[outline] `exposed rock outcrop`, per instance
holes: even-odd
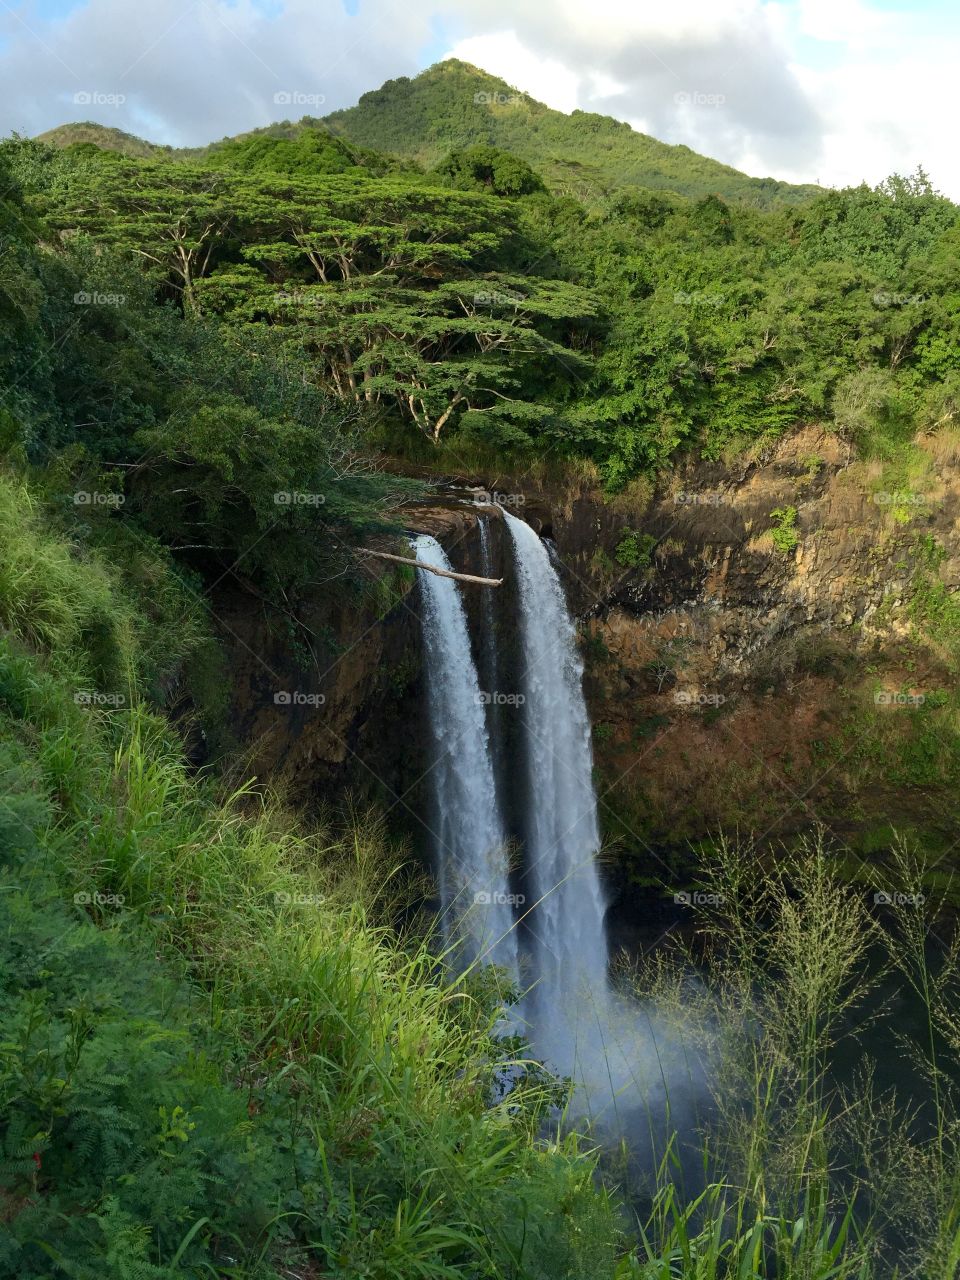
[[[951,760],[926,758],[953,735],[943,691],[953,686],[949,655],[924,631],[916,601],[924,583],[941,584],[947,597],[960,583],[960,470],[954,455],[931,441],[922,492],[883,488],[883,468],[854,460],[837,437],[812,426],[779,443],[766,457],[738,469],[692,461],[651,492],[608,502],[584,486],[539,514],[570,571],[569,585],[588,636],[590,691],[608,825],[636,855],[738,826],[764,838],[787,834],[821,821],[865,847],[893,828],[917,831],[941,849],[952,842],[957,801]],[[649,549],[649,562],[631,567],[618,563],[637,547]]]
[[[960,740],[953,727],[953,658],[918,612],[918,591],[932,583],[947,601],[960,582],[960,453],[940,440],[922,441],[922,492],[905,491],[880,465],[859,462],[836,436],[810,426],[745,463],[691,461],[653,486],[640,484],[611,500],[587,480],[541,486],[497,475],[450,477],[461,488],[404,513],[409,529],[437,536],[460,571],[483,572],[477,517],[489,514],[494,558],[506,563],[495,511],[465,490],[472,484],[496,493],[552,540],[563,563],[569,597],[582,624],[604,824],[617,841],[616,861],[638,881],[661,870],[665,852],[735,827],[764,839],[788,835],[822,821],[864,849],[882,846],[893,828],[912,830],[941,850],[952,844],[960,773]],[[356,591],[315,600],[301,619],[313,637],[309,648],[244,596],[221,594],[215,605],[233,649],[232,723],[260,775],[284,774],[305,798],[349,787],[376,795],[416,824],[424,769],[419,626],[412,574],[370,560],[356,570]],[[507,581],[495,611],[504,686],[517,684]],[[463,595],[478,635],[484,588]],[[499,712],[498,731],[510,736],[509,709]]]

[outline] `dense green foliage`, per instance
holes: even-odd
[[[587,220],[561,203],[536,210],[557,258],[575,263],[605,299],[610,324],[590,382],[593,395],[575,410],[587,448],[614,484],[667,461],[678,447],[699,446],[709,457],[760,444],[803,421],[831,421],[869,455],[905,444],[918,428],[936,429],[952,424],[956,401],[953,334],[957,292],[953,246],[958,233],[958,211],[919,175],[881,187],[828,193],[796,211],[762,214],[725,205],[713,197],[691,204],[668,203],[656,197],[622,199]]]
[[[371,468],[359,450],[351,412],[316,383],[300,341],[260,321],[223,323],[193,298],[214,264],[225,288],[232,241],[226,218],[241,215],[237,181],[188,170],[178,189],[153,165],[83,151],[61,155],[22,141],[3,149],[0,359],[3,423],[0,510],[0,1275],[97,1279],[211,1274],[272,1277],[317,1269],[343,1277],[580,1276],[588,1265],[612,1276],[619,1225],[574,1139],[537,1141],[558,1086],[490,1033],[501,1001],[494,976],[467,975],[447,986],[425,942],[396,935],[391,922],[412,913],[383,888],[405,884],[405,860],[371,814],[348,817],[344,827],[317,830],[247,786],[232,795],[190,774],[173,726],[157,713],[189,691],[191,708],[206,712],[196,688],[218,654],[203,586],[229,572],[292,603],[334,567],[342,591],[345,549],[410,489]],[[263,187],[249,211],[265,256],[282,232],[261,220],[273,192]],[[475,217],[478,254],[489,246],[484,207],[463,195],[455,212]],[[284,189],[295,214],[309,212],[311,189]],[[400,189],[407,218],[426,216],[416,194]],[[422,254],[413,246],[405,266],[415,286]],[[340,189],[347,213],[365,189]],[[499,1082],[508,1070],[514,1086],[505,1100]]]
[[[141,652],[133,623],[140,602],[103,553],[80,553],[58,535],[21,482],[0,482],[0,748],[0,1275],[25,1279],[60,1275],[101,1280],[217,1273],[273,1278],[311,1260],[328,1274],[348,1277],[581,1276],[587,1264],[611,1276],[617,1230],[609,1204],[591,1185],[591,1163],[575,1157],[575,1143],[534,1145],[533,1137],[553,1093],[520,1063],[509,1101],[498,1100],[497,1079],[515,1046],[491,1039],[496,990],[467,978],[448,988],[422,944],[405,944],[364,910],[358,897],[388,917],[383,885],[398,882],[397,859],[376,820],[358,815],[343,833],[312,830],[251,789],[226,797],[188,774],[168,726],[138,702],[139,680],[159,679],[155,656]],[[169,643],[190,647],[169,617]]]
[[[131,190],[125,160],[62,159],[31,144],[16,144],[10,153],[32,186],[33,205],[14,187],[4,202],[3,279],[0,295],[0,446],[36,465],[45,465],[67,518],[93,538],[120,521],[138,536],[165,543],[197,574],[219,576],[240,564],[250,578],[288,590],[326,577],[343,544],[368,529],[383,527],[385,515],[406,487],[376,472],[358,453],[354,415],[303,376],[302,360],[267,326],[227,328],[189,305],[199,267],[221,229],[221,193],[201,176],[184,188],[173,188],[148,164],[136,175],[147,182]],[[57,207],[70,179],[78,199],[117,191],[116,221],[99,244],[84,236],[68,236],[55,254],[41,246],[42,212]]]
[[[195,380],[208,360],[217,369],[217,396],[225,386],[234,408],[270,409],[273,420],[297,422],[331,416],[320,401],[332,397],[369,424],[386,414],[405,419],[433,440],[466,415],[468,422],[487,414],[493,432],[524,443],[540,428],[561,446],[565,436],[561,407],[589,366],[584,334],[596,323],[597,304],[587,288],[524,271],[539,249],[516,223],[514,208],[494,197],[426,185],[419,179],[351,172],[319,177],[285,176],[263,168],[241,174],[111,157],[100,163],[84,155],[40,153],[26,143],[12,150],[18,170],[30,175],[34,210],[62,229],[72,256],[87,255],[86,293],[102,302],[93,323],[115,334],[129,331],[127,302],[144,297],[148,284],[129,285],[132,262],[142,261],[155,288],[181,306],[189,323],[153,308],[149,325],[175,324],[179,348],[193,342],[202,362],[188,361]],[[224,367],[250,383],[269,382],[269,387],[233,387],[222,374]],[[327,493],[309,473],[297,488]],[[153,332],[137,344],[146,353],[157,349]],[[86,235],[110,246],[109,256],[89,245]],[[306,385],[290,370],[310,369]]]
[[[305,177],[364,171],[379,175],[393,171],[415,171],[414,165],[348,143],[319,128],[308,128],[288,137],[259,132],[227,140],[202,151],[205,167]]]
[[[168,711],[212,712],[218,652],[206,594],[225,577],[292,618],[310,593],[351,590],[351,547],[374,531],[389,531],[411,486],[378,467],[375,450],[453,467],[468,450],[530,467],[555,456],[598,471],[612,491],[697,449],[709,459],[754,450],[811,418],[826,422],[875,464],[896,524],[909,523],[918,431],[949,434],[960,406],[959,212],[918,174],[871,188],[821,193],[753,179],[594,115],[553,113],[476,70],[451,61],[413,81],[392,81],[349,111],[177,154],[88,126],[52,137],[63,149],[15,139],[0,146],[0,979],[0,1275],[132,1278],[183,1275],[487,1278],[871,1275],[871,1259],[845,1195],[822,1071],[830,1030],[864,953],[865,916],[812,857],[795,913],[782,878],[731,944],[759,948],[772,911],[797,963],[768,1001],[748,962],[709,970],[703,1027],[725,1009],[739,1058],[730,1118],[703,1201],[686,1202],[667,1168],[634,1252],[576,1137],[548,1136],[561,1088],[492,1031],[500,1005],[496,973],[448,980],[422,938],[396,930],[412,901],[385,901],[383,888],[413,875],[372,814],[313,826],[247,785],[232,794],[189,771]],[[945,698],[931,700],[912,737],[865,719],[854,747],[904,787],[924,788],[957,760]],[[937,1194],[923,1226],[932,1267],[957,1261],[955,1107],[941,1109],[938,1148],[911,1147]],[[909,607],[916,636],[956,675],[957,608],[931,542]],[[625,528],[610,572],[650,570],[654,536]],[[785,557],[797,547],[796,508],[778,507],[764,536]],[[688,990],[682,966],[656,973],[658,1001]],[[955,1044],[954,975],[938,1009]]]
[[[499,78],[454,58],[430,68],[414,79],[398,78],[362,96],[357,106],[330,114],[324,122],[334,134],[366,147],[413,158],[427,166],[436,165],[448,151],[482,145],[511,152],[540,170],[552,191],[594,201],[621,190],[639,188],[670,191],[694,198],[714,193],[761,207],[782,203],[796,203],[815,193],[816,188],[795,186],[772,179],[755,179],[682,146],[667,145],[610,117],[577,110],[569,115],[549,108],[515,89]]]
[[[503,196],[522,196],[546,190],[542,180],[527,163],[512,154],[491,146],[478,145],[449,153],[434,171],[449,184],[464,190],[477,190]]]
[[[812,418],[831,422],[866,454],[903,468],[913,432],[950,427],[957,408],[958,211],[918,173],[880,186],[822,193],[796,207],[762,211],[709,194],[692,201],[646,189],[583,201],[548,195],[534,170],[548,148],[538,133],[534,168],[486,141],[465,147],[457,119],[444,115],[453,147],[431,175],[399,169],[369,153],[354,153],[314,127],[285,137],[262,134],[219,145],[201,161],[138,160],[78,149],[58,158],[23,145],[13,151],[28,207],[71,236],[79,229],[125,261],[140,259],[163,294],[197,320],[217,318],[240,347],[274,341],[293,363],[304,361],[319,392],[363,416],[368,440],[419,457],[418,437],[447,444],[451,463],[460,447],[487,447],[522,461],[547,455],[587,458],[612,489],[694,447],[712,458],[754,447]],[[115,258],[87,251],[101,278]],[[447,103],[446,77],[468,74],[446,63],[440,102]],[[84,238],[69,241],[73,254],[83,253]]]

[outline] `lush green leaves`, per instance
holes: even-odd
[[[484,191],[501,196],[522,196],[545,191],[545,185],[537,173],[522,159],[492,146],[477,145],[451,153],[434,170],[444,181],[459,189]]]
[[[156,426],[220,391],[278,422],[303,420],[300,410],[269,406],[214,378],[196,396],[166,395],[158,351],[189,385],[198,381],[187,358],[212,318],[230,328],[229,345],[300,370],[301,385],[371,422],[403,422],[435,443],[463,432],[512,454],[537,450],[586,455],[600,465],[611,488],[667,462],[678,449],[696,447],[712,458],[817,416],[864,440],[886,430],[935,429],[953,421],[960,398],[960,292],[957,209],[933,191],[923,172],[878,187],[826,192],[794,210],[764,213],[705,194],[694,202],[650,192],[619,193],[605,209],[547,196],[527,162],[484,141],[450,151],[431,179],[374,160],[311,128],[223,143],[214,168],[159,160],[51,158],[31,143],[8,149],[28,193],[22,216],[47,215],[62,229],[67,250],[57,261],[94,292],[138,297],[135,309],[88,309],[77,324],[66,308],[51,326],[47,347],[63,340],[70,379],[61,396],[101,432],[119,461],[141,437],[161,456]],[[26,237],[6,295],[11,327],[35,325],[49,267]],[[394,99],[429,115],[427,99],[397,81],[360,106],[377,112]],[[143,304],[148,286],[196,322],[188,327]],[[18,396],[49,397],[43,354]],[[147,267],[149,286],[131,280],[133,263]],[[64,442],[77,430],[61,422],[54,430]],[[579,122],[600,138],[604,130],[586,116]]]

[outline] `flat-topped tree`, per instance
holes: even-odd
[[[297,246],[319,281],[345,280],[370,271],[391,271],[402,281],[410,283],[428,278],[438,281],[461,270],[467,262],[478,268],[493,264],[516,234],[495,205],[470,195],[431,188],[400,178],[370,180],[353,175],[325,180],[254,181],[243,184],[239,190],[243,222],[244,258],[267,265],[278,260],[289,261],[287,246]]]
[[[175,181],[168,166],[152,162],[123,161],[109,165],[82,165],[69,175],[64,201],[45,210],[50,222],[65,232],[84,231],[143,260],[180,296],[185,312],[197,313],[196,282],[207,274],[230,232],[237,213],[234,182],[230,177],[184,166],[176,170]]]
[[[545,280],[493,269],[516,256],[516,218],[503,200],[392,180],[368,181],[350,176],[322,181],[255,182],[239,190],[241,262],[222,267],[201,285],[202,305],[220,315],[249,322],[264,320],[290,330],[291,340],[309,351],[319,381],[341,398],[374,405],[391,403],[435,443],[464,411],[507,413],[514,404],[529,422],[537,407],[527,388],[553,392],[558,385],[583,376],[589,361],[571,347],[570,332],[595,321],[598,307],[589,292],[571,283]]]

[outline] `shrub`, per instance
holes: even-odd
[[[658,540],[652,535],[633,531],[627,534],[618,544],[615,554],[617,562],[623,566],[630,568],[644,568],[649,567],[653,550]]]
[[[777,550],[788,556],[798,546],[800,539],[799,534],[796,529],[797,509],[791,506],[773,509],[770,514],[774,525],[771,535],[772,541]]]

